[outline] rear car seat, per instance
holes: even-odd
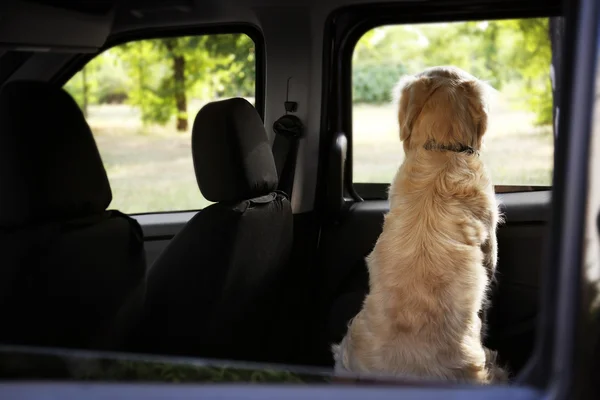
[[[278,178],[271,148],[262,120],[253,106],[244,99],[236,98],[207,104],[200,110],[195,120],[192,133],[193,162],[199,188],[205,198],[216,203],[197,213],[171,242],[149,271],[146,302],[140,324],[133,332],[127,348],[136,351],[250,361],[278,361],[285,357],[285,352],[295,347],[293,343],[288,343],[283,320],[290,315],[286,305],[290,296],[288,263],[293,239],[293,218],[290,203],[286,195],[276,191]]]
[[[104,340],[102,333],[108,331],[120,307],[145,277],[145,260],[142,232],[136,221],[116,211],[106,211],[112,199],[111,188],[90,128],[75,101],[61,88],[43,82],[13,81],[4,85],[0,91],[0,252],[2,259],[0,270],[0,316],[2,323],[0,343],[80,348],[89,348]]]

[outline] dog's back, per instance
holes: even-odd
[[[444,75],[441,79],[426,79],[423,88],[411,87],[413,92],[400,98],[399,118],[406,156],[390,188],[390,211],[385,219],[383,231],[367,261],[370,277],[370,291],[360,312],[353,320],[338,352],[343,355],[336,362],[353,371],[420,376],[459,381],[489,382],[485,351],[481,343],[481,321],[478,315],[482,307],[489,281],[485,265],[491,261],[495,265],[495,230],[498,217],[492,184],[477,153],[488,116],[469,116],[483,108],[476,105],[477,97],[466,92],[463,100],[455,89],[459,84]],[[491,241],[493,236],[493,261],[482,250],[483,244]],[[465,101],[446,105],[446,101],[453,101],[453,96]],[[467,79],[466,90],[475,87]],[[455,115],[458,110],[467,115]],[[449,114],[446,108],[455,109]],[[449,85],[449,93],[443,85]]]

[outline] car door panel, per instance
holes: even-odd
[[[519,370],[527,359],[532,349],[539,302],[539,292],[543,250],[550,208],[551,195],[549,191],[506,193],[496,195],[505,221],[497,231],[499,255],[498,260],[498,284],[493,293],[492,306],[488,314],[489,334],[487,341],[490,346],[499,349],[503,359],[507,360],[511,368]],[[333,340],[345,331],[345,323],[359,308],[363,294],[354,297],[353,304],[340,307],[336,305],[336,300],[353,293],[364,293],[368,288],[368,277],[364,259],[372,249],[381,231],[384,214],[389,211],[387,200],[357,202],[336,222],[322,228],[320,244],[320,264],[322,268],[320,306],[327,329],[334,330],[333,337],[325,335],[327,341]],[[339,319],[335,317],[336,312],[345,314]],[[339,326],[331,328],[331,321],[335,321]],[[332,310],[335,315],[328,314]]]

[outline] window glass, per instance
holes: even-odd
[[[553,106],[550,74],[551,50],[548,18],[505,20],[381,26],[369,31],[358,41],[353,56],[353,181],[357,183],[390,183],[404,155],[398,132],[396,108],[392,103],[393,87],[402,75],[417,73],[428,67],[439,65],[454,65],[489,83],[497,92],[491,97],[489,124],[482,155],[496,185],[550,186],[553,166]]]
[[[202,106],[208,102],[236,96],[243,97],[254,104],[256,75],[254,42],[246,34],[217,34],[211,35],[144,40],[127,43],[111,48],[93,59],[64,86],[71,93],[82,108],[91,127],[108,174],[113,193],[113,200],[110,207],[128,213],[139,213],[198,209],[210,204],[201,194],[196,183],[191,153],[191,128],[196,114]]]

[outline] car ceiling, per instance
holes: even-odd
[[[295,8],[305,9],[312,18],[320,19],[335,9],[346,5],[393,2],[389,0],[135,0],[3,0],[0,5],[0,48],[24,48],[40,46],[45,50],[84,52],[97,50],[112,35],[148,28],[239,22],[251,23],[260,26],[261,15],[267,11],[270,16],[273,11]],[[421,3],[432,7],[441,4],[455,3],[457,7],[483,7],[492,2],[501,2],[506,0],[403,0],[399,2]]]

